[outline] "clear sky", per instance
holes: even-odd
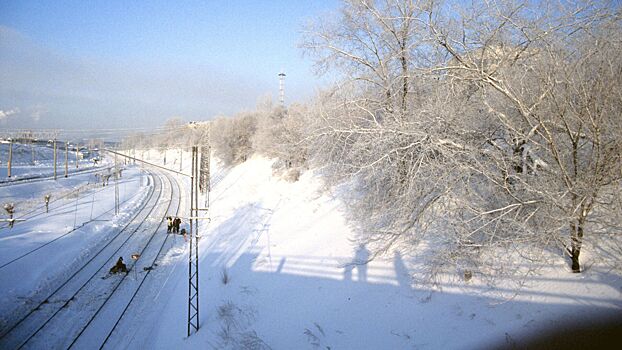
[[[312,74],[312,61],[303,57],[298,45],[303,24],[339,8],[338,0],[192,1],[48,1],[0,0],[0,128],[125,128],[159,126],[171,117],[181,117],[186,120],[204,120],[216,116],[253,108],[260,98],[270,94],[274,102],[278,101],[278,74],[282,69],[286,74],[286,102],[301,101],[311,96],[323,82]]]

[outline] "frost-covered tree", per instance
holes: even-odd
[[[257,115],[257,129],[253,141],[254,147],[256,151],[267,156],[280,159],[286,168],[298,167],[302,167],[306,166],[308,155],[307,129],[309,113],[307,105],[294,104],[286,109],[280,106],[271,108],[267,110],[258,110]]]
[[[186,145],[188,138],[187,131],[188,133],[187,124],[180,117],[175,117],[167,120],[164,124],[161,130],[157,136],[157,148],[164,149],[173,148],[177,146]]]
[[[462,223],[458,241],[476,249],[491,243],[506,242],[519,243],[533,253],[535,248],[545,249],[553,244],[561,245],[570,258],[573,272],[580,272],[579,259],[584,236],[590,230],[595,237],[619,233],[619,225],[612,225],[611,199],[619,193],[622,144],[620,94],[622,62],[616,53],[621,49],[619,18],[606,3],[583,1],[560,4],[546,1],[537,5],[522,1],[478,2],[461,12],[459,20],[439,8],[435,17],[432,11],[427,23],[438,53],[448,57],[446,64],[433,66],[431,71],[444,73],[443,78],[452,81],[452,86],[469,95],[474,108],[465,112],[467,124],[475,138],[457,137],[455,143],[463,146],[462,155],[456,157],[457,164],[470,174],[462,184],[462,194],[452,197],[461,203]]]
[[[561,246],[570,258],[573,272],[580,271],[579,257],[585,236],[590,231],[594,248],[599,237],[615,247],[620,237],[621,142],[620,69],[620,9],[606,2],[579,1],[575,2],[475,1],[469,4],[398,0],[378,1],[346,0],[338,18],[313,25],[304,44],[322,68],[339,70],[345,82],[320,97],[315,113],[314,159],[327,166],[338,179],[353,179],[358,188],[352,202],[362,224],[366,241],[377,243],[377,252],[399,244],[409,247],[423,239],[435,241],[436,262],[495,274],[505,271],[504,259],[541,259],[551,247]]]
[[[253,153],[252,138],[255,133],[256,127],[256,116],[252,113],[245,112],[230,118],[221,117],[212,122],[210,133],[210,141],[216,156],[222,160],[227,165],[237,164],[245,161]]]

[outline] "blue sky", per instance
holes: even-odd
[[[199,120],[252,108],[262,96],[271,95],[274,102],[278,100],[278,73],[282,68],[286,74],[286,98],[288,102],[301,101],[311,96],[323,81],[312,74],[311,61],[302,57],[302,52],[297,46],[303,24],[334,11],[339,5],[338,0],[306,1],[78,1],[0,1],[0,94],[0,127],[85,128],[111,127],[122,124],[126,127],[158,126],[171,117],[179,116],[187,120]]]

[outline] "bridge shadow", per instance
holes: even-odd
[[[452,349],[521,348],[529,345],[538,335],[571,329],[578,324],[580,328],[603,321],[618,324],[622,323],[622,277],[600,270],[586,276],[564,273],[554,276],[528,276],[529,282],[539,288],[526,288],[514,299],[500,299],[489,293],[491,286],[464,281],[436,293],[431,287],[412,284],[412,262],[397,251],[383,263],[369,262],[371,254],[365,245],[355,246],[350,256],[324,256],[322,251],[312,255],[273,255],[264,241],[269,238],[274,209],[266,209],[263,202],[251,202],[223,215],[223,220],[201,239],[201,313],[202,332],[207,332],[210,346],[214,348],[242,348],[243,343],[266,344],[274,349],[300,348],[300,344],[307,344],[310,349],[399,349],[409,348]],[[499,295],[514,292],[508,287],[496,286]],[[599,336],[586,335],[597,349]],[[586,295],[574,290],[579,285]],[[591,288],[600,292],[590,293]],[[244,338],[253,335],[257,338]]]
[[[359,246],[355,251],[350,264],[339,264],[339,259],[315,256],[282,256],[274,259],[279,262],[270,268],[263,260],[261,252],[251,250],[235,256],[213,252],[204,256],[202,266],[208,267],[202,276],[202,322],[211,330],[210,339],[215,339],[214,347],[224,347],[222,335],[223,320],[222,315],[223,305],[235,305],[241,319],[227,324],[246,325],[245,335],[251,329],[264,342],[274,349],[292,348],[293,344],[308,343],[308,348],[362,349],[441,348],[445,349],[494,348],[519,348],[530,343],[539,335],[569,328],[567,320],[572,320],[580,315],[580,324],[585,325],[614,317],[616,324],[620,324],[621,299],[594,296],[586,297],[581,304],[567,305],[575,300],[562,291],[532,292],[533,296],[550,297],[556,302],[520,300],[501,302],[482,293],[485,287],[472,288],[469,293],[442,292],[433,294],[433,302],[420,296],[429,295],[430,290],[413,288],[407,266],[398,252],[393,255],[392,267],[375,267],[360,263],[366,255]],[[221,276],[226,261],[228,279],[225,284]],[[591,334],[592,341],[597,343],[599,338]]]

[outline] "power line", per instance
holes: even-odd
[[[199,251],[198,244],[200,239],[198,225],[199,220],[209,220],[209,217],[199,217],[199,212],[209,210],[209,201],[206,208],[200,208],[198,204],[199,190],[200,167],[199,158],[200,156],[198,146],[192,146],[191,175],[180,172],[140,159],[108,149],[103,150],[120,156],[121,156],[165,170],[185,176],[190,178],[190,214],[188,218],[190,226],[189,239],[189,246],[188,309],[187,335],[190,336],[192,331],[197,332],[199,328]],[[207,183],[209,184],[209,171],[207,171]],[[209,193],[209,185],[208,184],[206,188]],[[205,156],[210,157],[209,152]],[[205,164],[209,165],[209,160]]]
[[[33,137],[41,139],[59,137],[60,135],[69,136],[64,138],[76,138],[81,136],[84,138],[93,138],[111,136],[121,136],[121,137],[133,134],[144,134],[148,135],[153,134],[158,134],[163,132],[178,131],[184,130],[188,128],[189,124],[184,124],[176,126],[142,127],[143,128],[121,128],[99,129],[57,129],[53,128],[29,129],[4,129],[0,134],[0,136],[4,138],[13,137],[16,135],[20,135],[26,138],[31,138]]]

